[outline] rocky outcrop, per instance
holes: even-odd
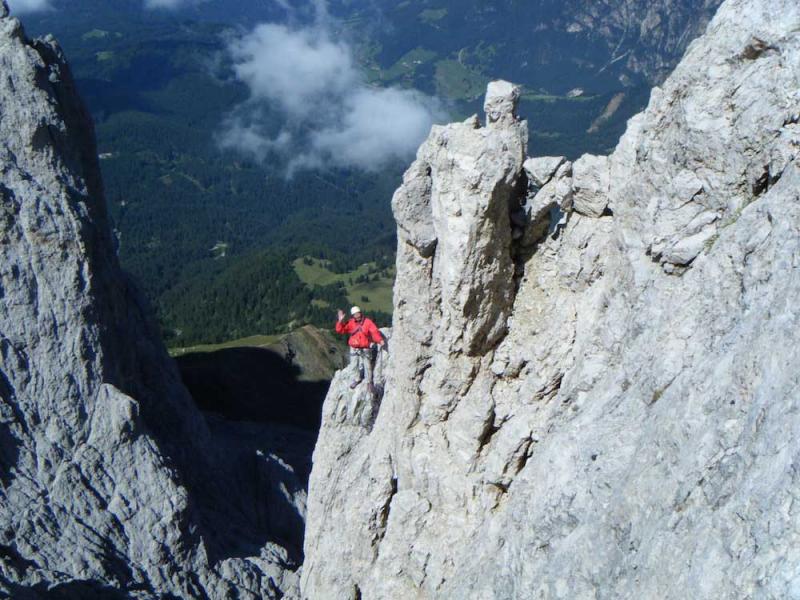
[[[163,348],[145,307],[120,270],[108,222],[91,121],[77,95],[65,58],[52,39],[30,41],[0,1],[0,355],[0,595],[23,598],[50,597],[86,597],[277,598],[294,586],[305,498],[302,482],[273,449],[280,448],[280,432],[274,429],[232,433],[224,422],[207,424],[193,404]]]
[[[514,86],[498,82],[489,89],[485,127],[476,120],[433,129],[393,200],[399,235],[393,335],[384,397],[373,423],[333,416],[350,398],[339,381],[327,399],[311,477],[302,592],[309,599],[468,598],[684,598],[782,598],[800,595],[795,541],[800,534],[794,500],[798,493],[798,350],[800,270],[800,6],[793,0],[726,0],[711,25],[629,128],[611,157],[525,159],[525,124],[514,115]]]
[[[601,42],[607,53],[605,62],[596,65],[600,72],[617,71],[624,82],[633,74],[643,75],[650,83],[659,83],[666,78],[690,42],[702,33],[721,0],[568,0],[560,4],[560,9],[551,25],[554,30],[568,33],[575,39],[585,39]],[[541,3],[544,10],[553,9],[546,1]],[[601,57],[583,56],[584,60],[593,61]]]

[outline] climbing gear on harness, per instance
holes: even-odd
[[[351,334],[347,344],[352,348],[359,349],[369,348],[372,343],[383,344],[384,338],[375,324],[371,319],[365,317],[360,321],[351,318],[348,322],[340,321],[336,323],[335,329],[338,334]]]

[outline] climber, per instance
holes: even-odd
[[[370,393],[374,393],[374,383],[373,378],[374,364],[376,357],[376,346],[385,349],[385,340],[378,328],[372,320],[364,316],[362,310],[357,306],[352,306],[351,311],[352,318],[345,322],[345,314],[343,310],[338,309],[338,320],[334,330],[339,334],[350,334],[349,343],[351,355],[357,366],[357,378],[351,384],[351,389],[355,389],[364,379],[366,369]]]

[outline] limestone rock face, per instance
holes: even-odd
[[[657,83],[664,80],[679,58],[689,42],[701,34],[714,12],[721,4],[720,0],[627,0],[619,1],[607,0],[567,0],[560,4],[560,18],[553,23],[555,29],[562,29],[579,37],[590,32],[593,38],[602,40],[610,53],[608,61],[599,68],[605,70],[624,65],[629,72],[643,74],[652,82]],[[599,60],[597,56],[586,56],[589,61]],[[541,2],[543,10],[549,8],[547,2]]]
[[[340,386],[328,397],[311,479],[301,592],[306,599],[450,598],[454,599],[571,598],[783,598],[800,596],[797,513],[800,406],[800,343],[800,164],[800,5],[793,0],[726,0],[703,37],[693,42],[679,67],[653,95],[646,111],[633,119],[612,156],[524,161],[523,124],[507,110],[482,128],[476,120],[434,129],[393,200],[399,231],[394,326],[383,398],[373,425],[331,418],[334,406],[347,402],[348,392]]]
[[[289,544],[289,535],[301,535],[305,497],[300,480],[286,463],[241,433],[232,437],[222,424],[209,427],[188,396],[140,300],[119,269],[107,216],[91,121],[76,93],[68,66],[54,40],[28,41],[18,21],[9,17],[5,3],[0,3],[0,324],[0,595],[14,597],[123,597],[240,598],[276,598],[293,587],[300,549]]]
[[[509,82],[505,81],[493,81],[488,86],[485,98],[484,111],[486,113],[487,125],[491,127],[500,127],[509,124],[515,123],[518,119],[516,112],[517,106],[520,96],[520,88]]]

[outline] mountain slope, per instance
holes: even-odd
[[[505,85],[491,87],[486,127],[472,121],[434,129],[393,200],[399,235],[394,323],[385,394],[376,418],[365,421],[345,408],[356,406],[362,394],[347,391],[348,372],[338,375],[326,400],[310,485],[303,591],[308,598],[686,598],[794,597],[798,594],[795,498],[798,493],[798,352],[800,265],[800,6],[791,0],[728,0],[662,88],[654,89],[648,109],[634,119],[611,157],[520,159],[521,123],[513,115],[515,92]]]
[[[52,39],[30,41],[0,1],[0,174],[0,429],[0,595],[23,598],[154,597],[208,598],[239,597],[279,598],[296,583],[305,494],[302,482],[268,444],[279,432],[262,426],[256,442],[239,436],[220,435],[217,427],[209,428],[185,390],[140,297],[124,277],[117,260],[108,220],[92,125],[60,49]]]
[[[406,158],[377,175],[336,169],[285,179],[285,156],[276,154],[261,163],[242,153],[221,150],[217,144],[231,111],[249,97],[247,87],[235,77],[226,47],[238,29],[267,21],[300,27],[313,21],[312,2],[294,2],[295,10],[288,14],[278,3],[255,0],[186,2],[177,10],[147,10],[141,0],[52,0],[53,10],[24,16],[29,32],[56,34],[69,58],[80,90],[96,122],[110,213],[119,236],[121,262],[156,309],[168,343],[178,346],[221,341],[239,336],[284,332],[290,319],[278,321],[269,300],[292,295],[298,282],[285,272],[267,299],[259,282],[248,277],[253,261],[268,263],[310,255],[352,261],[345,271],[389,254],[395,243],[388,200],[399,182]],[[627,118],[643,108],[652,82],[658,82],[708,20],[715,2],[696,0],[572,2],[462,2],[329,2],[332,35],[353,47],[366,79],[379,86],[416,87],[441,96],[454,115],[471,115],[489,78],[501,76],[526,85],[521,107],[532,123],[531,140],[537,153],[559,153],[574,158],[587,151],[606,154],[616,144]],[[271,130],[278,131],[286,118],[275,106],[265,106]],[[228,288],[227,310],[219,310],[207,290]],[[308,311],[292,318],[323,325],[318,312]],[[294,294],[288,305],[309,306],[304,294]],[[266,300],[255,306],[249,301],[254,295]],[[575,88],[583,88],[582,96],[568,95]],[[248,312],[229,310],[247,304]]]
[[[484,66],[488,71],[529,84],[535,81],[555,93],[565,93],[581,79],[593,87],[607,88],[620,81],[660,83],[679,59],[689,42],[700,34],[720,3],[716,0],[605,0],[601,2],[583,0],[522,2],[503,0],[489,3],[478,0],[463,2],[414,0],[401,3],[383,1],[364,3],[334,2],[337,12],[349,18],[360,18],[359,26],[367,28],[381,45],[381,60],[391,64],[414,47],[426,48],[445,56],[451,54],[466,66]]]

